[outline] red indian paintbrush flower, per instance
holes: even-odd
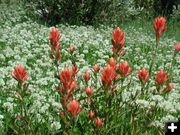
[[[76,82],[74,81],[73,81],[70,86],[69,90],[71,91],[75,91],[74,90],[77,86]]]
[[[72,100],[69,104],[67,108],[67,110],[70,114],[71,113],[72,116],[74,117],[78,115],[79,114],[81,109],[80,110],[80,106],[79,102],[75,101],[77,100]]]
[[[62,105],[66,105],[68,102],[71,97],[72,99],[72,94],[73,92],[77,86],[76,82],[72,81],[71,83],[68,82],[67,84],[63,84],[64,87],[63,88],[60,84],[59,89],[59,90],[62,94],[61,101]]]
[[[168,81],[168,77],[166,73],[163,69],[159,69],[161,70],[157,72],[155,78],[155,82],[156,80],[157,85],[159,85],[159,86]]]
[[[103,69],[101,77],[102,82],[103,86],[111,86],[113,82],[113,81],[115,78],[115,72],[113,67],[112,69],[112,67],[108,65],[108,66]]]
[[[62,56],[61,55],[60,51],[61,45],[59,44],[59,40],[61,36],[60,33],[57,28],[53,27],[51,27],[50,32],[49,38],[51,46],[50,45],[52,52],[50,56],[52,59],[56,59],[58,62],[60,60]]]
[[[27,79],[29,76],[26,71],[25,67],[19,64],[19,65],[16,66],[12,72],[12,73],[13,79],[14,77],[17,81],[24,82],[26,79],[27,81]]]
[[[73,65],[72,68],[72,73],[73,75],[77,74],[79,70],[77,66]]]
[[[72,72],[67,68],[65,68],[62,72],[61,70],[60,77],[61,82],[62,81],[64,88],[64,89],[68,90],[70,86],[74,79],[72,77]]]
[[[62,82],[63,83],[70,82],[72,78],[72,74],[70,70],[67,68],[66,68],[62,71],[61,71],[60,75],[60,79]]]
[[[54,27],[51,27],[50,30],[49,40],[50,40],[52,46],[56,46],[58,43],[61,36],[61,35],[58,29]]]
[[[56,60],[59,61],[60,60],[62,56],[60,52],[61,45],[60,47],[59,43],[53,51],[52,49],[52,55],[54,55]]]
[[[76,82],[73,81],[70,85],[70,86],[67,98],[68,100],[71,96],[72,98],[72,94],[75,89],[77,86]]]
[[[88,87],[90,86],[86,87],[85,89],[87,96],[92,96],[93,95],[93,91],[92,87]]]
[[[95,114],[94,111],[91,110],[89,113],[89,117],[92,118],[94,118]]]
[[[147,70],[143,67],[141,71],[138,71],[138,76],[139,80],[143,82],[144,83],[146,83],[149,79],[149,71]]]
[[[109,60],[108,64],[113,68],[116,69],[117,63],[112,56]]]
[[[119,66],[119,70],[121,75],[125,77],[126,76],[129,74],[130,74],[131,69],[129,65],[125,60],[124,62],[122,62]]]
[[[157,17],[154,22],[154,28],[156,32],[156,36],[158,40],[166,29],[167,28],[165,22],[166,24],[166,19],[163,17]]]
[[[174,46],[175,50],[176,51],[180,51],[180,43],[179,43]]]
[[[103,125],[102,119],[98,117],[97,116],[94,120],[95,123],[98,128],[101,128]]]
[[[91,77],[91,74],[89,72],[85,72],[87,73],[84,73],[83,78],[86,80],[84,81],[89,81]]]
[[[118,27],[114,29],[112,33],[112,43],[114,48],[118,48],[120,51],[124,46],[125,40],[124,36],[124,32]]]

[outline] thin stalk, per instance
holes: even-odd
[[[157,58],[156,54],[157,56],[157,50],[159,42],[159,40],[160,39],[156,38],[156,43],[154,47],[153,46],[154,50],[152,57],[152,62],[150,66],[149,72],[150,76],[151,76],[154,65],[156,61],[156,56]]]
[[[170,66],[168,69],[169,76],[170,80],[173,75],[173,70],[172,69],[176,62],[176,59],[175,59],[177,52],[175,50],[174,52]]]
[[[158,46],[159,42],[159,40],[156,36],[156,43],[154,47],[153,48],[152,58],[152,62],[150,66],[149,73],[150,78],[151,77],[154,65],[156,63],[157,51]],[[146,86],[147,89],[148,87],[150,82],[149,80]]]

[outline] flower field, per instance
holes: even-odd
[[[13,134],[26,135],[48,135],[69,134],[73,135],[86,134],[84,135],[99,134],[142,135],[164,134],[164,122],[168,120],[177,120],[180,115],[180,45],[178,39],[172,33],[174,29],[178,32],[179,28],[173,28],[164,17],[158,17],[146,24],[141,23],[130,25],[121,24],[117,25],[107,26],[102,25],[97,27],[89,26],[77,26],[62,24],[50,27],[40,24],[28,18],[21,8],[15,9],[10,6],[8,11],[6,6],[0,5],[1,10],[0,25],[0,134],[5,135]]]

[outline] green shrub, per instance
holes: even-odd
[[[137,7],[142,8],[143,13],[142,11],[143,15],[145,15],[146,17],[147,18],[151,18],[155,11],[154,10],[154,5],[153,7],[154,1],[155,0],[134,0],[135,4],[136,9],[137,8],[139,8]]]
[[[122,21],[135,16],[141,11],[140,8],[135,9],[134,1],[132,0],[112,0],[114,1],[108,0],[84,0],[86,1],[78,0],[29,0],[27,1],[26,2],[26,6],[28,10],[29,8],[30,13],[36,16],[38,15],[41,19],[45,20],[48,24],[52,25],[56,24],[60,22],[67,22],[73,24],[83,23],[87,24],[91,24],[96,21],[101,21],[103,22],[111,20],[116,21]]]
[[[178,23],[180,22],[180,5],[178,5],[178,6],[173,8],[173,12],[171,16],[173,18],[171,19]]]

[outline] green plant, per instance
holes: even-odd
[[[30,10],[26,10],[31,14],[37,16],[44,20],[49,24],[53,25],[58,23],[61,22],[67,22],[71,24],[81,24],[79,23],[91,24],[94,22],[110,22],[107,20],[118,21],[118,22],[130,19],[140,14],[141,10],[141,8],[135,8],[135,6],[133,0],[123,1],[125,0],[115,0],[111,1],[107,0],[91,0],[87,1],[75,0],[37,0],[39,1],[33,0],[29,0],[25,3],[26,7]]]
[[[179,4],[176,8],[174,5],[173,11],[172,15],[171,13],[172,20],[176,22],[178,24],[180,21],[180,6]]]

